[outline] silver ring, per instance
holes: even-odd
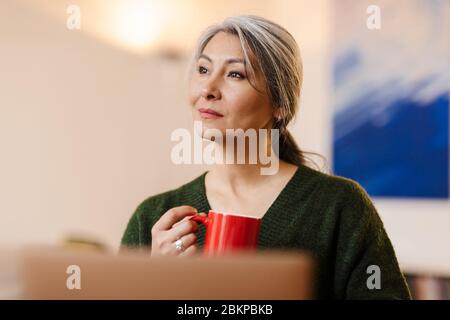
[[[185,250],[184,249],[184,245],[181,239],[177,239],[179,240],[176,240],[175,244],[176,250],[181,251]]]

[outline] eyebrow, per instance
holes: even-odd
[[[225,62],[226,64],[239,63],[245,64],[245,60],[238,58],[232,58],[225,60]],[[212,59],[208,56],[204,54],[201,54],[198,59],[203,58],[207,60],[212,63]]]

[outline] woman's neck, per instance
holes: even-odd
[[[291,177],[297,168],[298,167],[282,160],[279,160],[279,171],[274,175],[262,175],[261,172],[262,164],[230,164],[214,165],[209,171],[207,179],[210,182],[214,184],[214,188],[219,187],[217,184],[221,184],[219,189],[231,191],[234,194],[238,194],[243,191],[256,188],[262,184],[269,183],[273,180],[287,175]]]

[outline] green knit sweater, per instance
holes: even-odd
[[[364,189],[355,181],[341,177],[326,174],[301,165],[294,175],[262,218],[258,249],[305,250],[312,254],[316,263],[316,292],[318,298],[347,299],[411,299],[407,285],[399,267],[393,248],[375,208]],[[122,248],[134,246],[151,246],[151,227],[168,209],[178,206],[187,205],[197,208],[198,212],[207,212],[211,209],[205,191],[205,173],[178,188],[148,198],[139,205],[129,221],[121,242]],[[367,267],[375,265],[380,268],[381,288],[368,289],[367,280],[375,273]],[[200,223],[197,242],[199,248],[203,248],[205,236],[205,227]],[[373,283],[373,276],[368,282]]]

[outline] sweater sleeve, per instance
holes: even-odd
[[[377,212],[366,191],[358,183],[351,181],[346,191],[347,201],[341,212],[338,236],[337,249],[335,287],[339,293],[336,297],[347,299],[411,299],[410,293],[404,277],[400,270],[394,249]]]
[[[140,235],[139,216],[140,212],[138,207],[134,213],[129,220],[129,221],[126,228],[121,240],[121,249],[128,247],[134,247],[139,246],[140,242]]]
[[[142,249],[147,249],[151,247],[151,229],[154,224],[167,209],[160,203],[167,198],[168,194],[162,194],[151,197],[143,201],[136,209],[129,220],[121,240],[120,251],[123,249],[140,247]]]

